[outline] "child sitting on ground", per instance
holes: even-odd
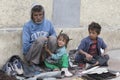
[[[52,53],[48,48],[46,44],[45,49],[50,56],[44,61],[47,68],[54,70],[57,70],[62,69],[60,70],[65,72],[65,76],[69,77],[72,76],[72,72],[71,74],[68,70],[69,63],[68,62],[69,58],[68,60],[68,55],[66,49],[68,43],[70,39],[69,38],[67,35],[68,34],[60,33],[57,38],[57,51],[56,49],[55,53]]]
[[[107,62],[109,58],[109,57],[106,53],[107,47],[105,43],[102,38],[98,37],[98,35],[99,35],[101,31],[101,27],[98,23],[94,22],[92,22],[89,26],[88,28],[89,36],[85,38],[81,41],[81,44],[80,44],[76,53],[75,60],[77,63],[85,65],[83,64],[88,63],[92,65],[90,66],[89,67],[89,68],[95,66],[107,66]],[[101,47],[104,51],[104,53],[101,53]]]

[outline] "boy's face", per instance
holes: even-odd
[[[41,22],[44,16],[43,12],[33,12],[33,20],[36,24],[37,23]]]
[[[99,34],[94,30],[89,30],[89,37],[93,40],[95,40],[98,36]]]
[[[64,39],[63,38],[62,36],[58,38],[57,41],[58,46],[61,47],[66,45],[66,40]]]

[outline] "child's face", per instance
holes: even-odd
[[[95,40],[98,36],[97,32],[94,30],[89,30],[89,37],[93,40]]]
[[[36,24],[38,21],[38,23],[42,21],[43,17],[44,17],[43,12],[33,12],[33,20]]]
[[[57,41],[58,46],[61,47],[66,45],[66,41],[62,36],[58,38]]]

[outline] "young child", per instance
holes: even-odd
[[[89,36],[83,39],[82,40],[78,48],[78,51],[76,52],[75,61],[78,63],[83,64],[88,63],[92,65],[88,68],[95,66],[108,66],[107,63],[107,62],[109,58],[109,57],[106,53],[107,47],[105,43],[102,38],[98,37],[101,31],[101,27],[98,23],[94,22],[92,22],[89,26],[88,28]],[[104,53],[101,53],[101,49],[105,50],[104,51]]]
[[[65,72],[65,76],[69,77],[72,76],[72,72],[71,74],[68,70],[69,63],[68,62],[68,55],[66,49],[67,45],[69,41],[69,37],[65,34],[64,33],[60,33],[57,38],[57,51],[56,49],[55,53],[53,53],[49,50],[47,46],[45,46],[45,50],[47,51],[50,56],[49,55],[48,59],[45,60],[45,64],[47,68],[48,66],[48,68],[53,70],[57,70],[62,69],[60,70]]]

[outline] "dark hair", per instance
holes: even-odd
[[[31,10],[31,19],[33,19],[33,13],[36,12],[43,12],[43,16],[44,14],[44,10],[43,6],[39,5],[35,5]]]
[[[88,32],[90,30],[95,30],[97,34],[100,34],[101,30],[101,26],[97,23],[96,22],[92,22],[89,26],[88,28]]]
[[[64,33],[60,33],[57,38],[57,39],[61,37],[63,37],[64,41],[65,39],[66,41],[65,47],[67,47],[69,40],[70,40],[68,35]]]

